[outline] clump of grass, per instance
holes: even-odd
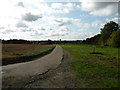
[[[93,49],[91,45],[86,45],[80,44],[82,45],[61,45],[63,48],[70,52],[73,57],[73,61],[71,62],[72,66],[72,69],[77,72],[78,77],[80,80],[83,85],[84,83],[84,88],[91,88],[89,87],[96,88],[94,87],[99,88],[104,88],[119,87],[118,74],[119,73],[118,70],[119,67],[118,62],[118,48],[106,47],[102,47],[102,48],[98,46],[97,46],[95,51],[98,52],[104,53],[104,55],[96,54],[90,54]],[[81,85],[77,85],[79,86],[75,86],[77,87],[81,87]]]

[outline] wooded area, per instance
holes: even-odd
[[[83,43],[88,44],[92,44],[104,46],[105,46],[120,47],[120,41],[119,43],[120,37],[120,32],[119,25],[115,22],[111,21],[107,23],[106,23],[102,29],[101,27],[101,33],[97,35],[93,36],[95,37],[88,38],[85,40],[83,40]]]

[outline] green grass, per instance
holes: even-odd
[[[22,57],[31,56],[35,56],[49,51],[53,48],[55,47],[46,47],[48,48],[44,48],[33,52],[28,54],[21,55]]]
[[[93,87],[100,88],[106,88],[117,87],[119,86],[118,79],[118,67],[119,69],[118,62],[118,48],[106,47],[102,47],[96,46],[96,52],[99,52],[105,54],[103,55],[95,54],[91,54],[89,53],[93,52],[93,46],[91,45],[86,45],[80,44],[82,45],[61,45],[64,49],[70,52],[73,58],[72,62],[70,63],[72,64],[71,66],[73,70],[77,72],[78,77],[81,83],[75,87],[88,87],[88,88],[92,87],[95,88]],[[83,85],[85,86],[80,86]]]

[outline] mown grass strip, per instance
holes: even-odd
[[[82,88],[80,87],[89,88],[104,88],[119,87],[118,74],[119,76],[118,67],[119,69],[118,60],[118,48],[104,47],[96,47],[96,51],[103,53],[105,54],[103,55],[96,55],[98,54],[94,55],[90,54],[90,51],[91,53],[93,49],[92,45],[84,45],[80,44],[82,45],[61,45],[63,48],[70,52],[73,58],[73,61],[71,62],[72,66],[71,64],[73,70],[77,72],[78,77],[81,83],[80,84],[75,87],[77,87]],[[81,86],[82,85],[84,86]]]
[[[43,53],[43,55],[52,49],[52,47],[47,47],[49,48],[45,48],[41,50],[38,50],[28,54],[21,55],[21,57],[34,56],[38,55],[42,55]]]
[[[5,65],[18,63],[31,61],[37,58],[39,58],[50,53],[55,47],[49,47],[47,48],[43,48],[45,49],[35,51],[31,53],[22,55],[16,58],[6,58],[2,59],[2,65]]]

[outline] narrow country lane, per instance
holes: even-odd
[[[45,56],[44,56],[41,58],[36,59],[36,60],[24,63],[21,63],[10,65],[5,66],[1,67],[0,68],[2,68],[2,72],[0,76],[0,80],[2,77],[2,85],[3,89],[5,86],[5,88],[9,87],[20,87],[31,81],[28,80],[34,76],[39,75],[41,75],[47,72],[52,69],[59,67],[57,66],[61,64],[61,61],[63,57],[63,51],[61,47],[60,46],[56,46],[54,50],[49,54]],[[17,83],[17,86],[16,85]]]

